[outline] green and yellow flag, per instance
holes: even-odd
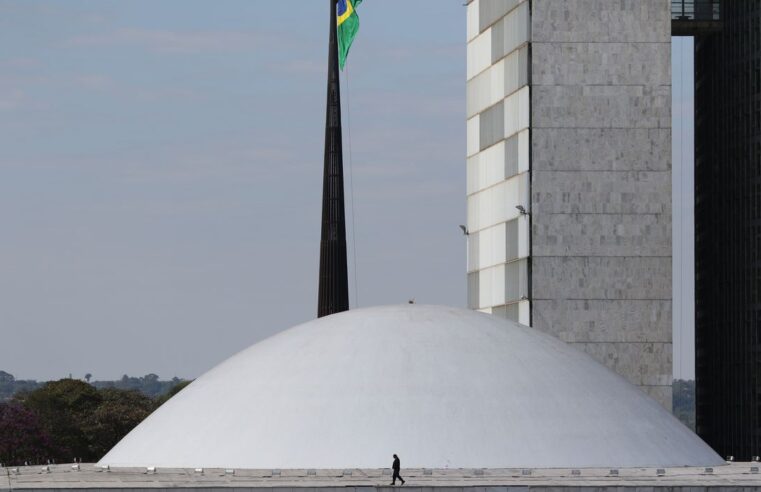
[[[355,9],[361,4],[362,0],[337,0],[337,32],[339,59],[339,67],[343,70],[352,43],[359,29],[359,18]]]

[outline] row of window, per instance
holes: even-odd
[[[468,308],[473,309],[481,309],[508,304],[528,299],[528,259],[524,259],[514,262],[500,265],[474,272],[468,274]]]
[[[468,272],[489,268],[499,264],[511,262],[528,256],[529,221],[525,215],[477,232],[470,233],[468,237]]]
[[[519,217],[523,213],[516,207],[520,206],[528,212],[530,207],[529,202],[529,173],[524,173],[467,197],[467,214],[468,228],[472,233]]]
[[[530,89],[526,86],[480,114],[470,118],[467,122],[467,157],[472,156],[503,140],[512,136],[525,129],[529,129],[530,119]]]
[[[529,170],[529,148],[530,142],[529,137],[530,131],[526,129],[474,155],[467,160],[467,171],[466,182],[467,195],[471,195]]]
[[[466,105],[467,117],[470,118],[496,104],[522,87],[528,84],[528,45],[524,45],[467,82],[466,91]]]
[[[493,25],[468,42],[467,51],[467,80],[471,79],[491,66],[501,59],[529,41],[530,35],[530,15],[528,2],[524,2]],[[475,8],[472,3],[469,7],[469,15]]]

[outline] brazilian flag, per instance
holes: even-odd
[[[349,51],[353,41],[359,29],[359,18],[355,9],[361,4],[362,0],[337,0],[337,34],[338,40],[339,62],[341,70],[344,68]]]

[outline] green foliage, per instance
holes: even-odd
[[[191,383],[193,381],[181,381],[171,388],[165,395],[159,396],[156,400],[156,405],[157,407],[162,405],[172,397],[174,396]]]
[[[101,457],[106,453],[128,433],[148,416],[155,408],[155,401],[136,391],[127,391],[111,388],[100,390],[101,402],[93,412],[87,416],[83,426],[83,430],[89,444],[90,456]]]
[[[82,427],[82,423],[96,410],[102,401],[102,397],[94,387],[82,381],[70,379],[64,379],[59,381],[49,382],[38,389],[27,393],[20,393],[14,398],[37,415],[40,420],[42,427],[52,439],[58,449],[58,458],[64,461],[70,461],[77,457],[85,459],[91,458],[90,443]]]
[[[17,402],[0,403],[0,463],[15,464],[40,461],[45,457],[55,455],[56,451],[50,438],[43,428],[38,416],[33,412]]]
[[[0,370],[0,402],[8,401],[17,393],[23,391],[31,391],[41,386],[41,384],[35,381],[16,380],[14,376],[4,371]]]
[[[695,380],[674,380],[672,385],[673,399],[673,413],[681,422],[695,432],[696,427],[695,422]]]
[[[125,390],[136,390],[151,398],[156,398],[167,394],[174,386],[183,381],[176,377],[169,380],[160,380],[156,374],[150,374],[140,377],[133,377],[126,375],[122,376],[119,380],[111,381],[90,381],[92,377],[91,373],[84,374],[84,379],[98,389],[111,388],[115,388]],[[18,380],[10,373],[0,370],[0,402],[9,401],[13,398],[15,394],[22,392],[30,392],[43,386],[44,382],[39,382],[32,380]]]
[[[46,383],[32,390],[18,393],[10,402],[0,402],[0,462],[12,465],[45,463],[49,460],[53,462],[70,462],[76,458],[86,461],[97,461],[110,449],[154,410],[190,383],[176,379],[170,382],[159,381],[157,375],[149,375],[144,378],[124,378],[130,384],[137,380],[142,388],[144,383],[153,384],[156,391],[159,386],[168,386],[163,393],[153,399],[139,391],[107,387],[99,389],[83,381],[68,379]],[[13,376],[3,372],[0,377],[7,382],[14,382]]]
[[[165,394],[173,387],[183,380],[176,377],[170,380],[161,381],[156,374],[149,374],[142,377],[131,377],[124,374],[120,380],[112,381],[96,381],[92,383],[96,388],[113,388],[125,390],[132,390],[139,391],[148,397],[155,398]]]

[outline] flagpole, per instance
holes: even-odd
[[[330,26],[327,95],[322,209],[322,218],[318,304],[318,317],[349,310],[349,298],[343,173],[341,114],[337,30],[336,0],[329,0],[331,16]]]

